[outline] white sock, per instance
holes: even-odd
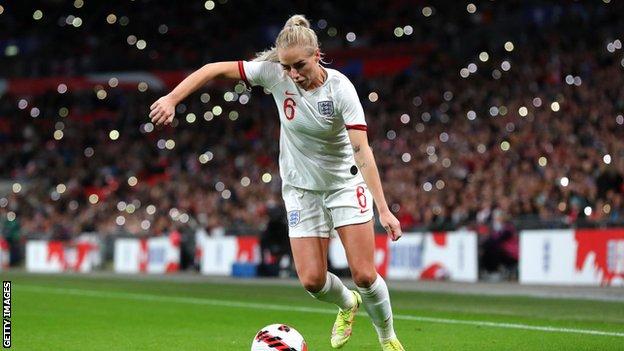
[[[393,327],[393,318],[389,294],[387,286],[382,277],[378,275],[374,283],[368,288],[357,287],[361,294],[364,306],[370,317],[381,341],[396,337]]]
[[[355,303],[355,299],[353,294],[342,282],[337,276],[327,271],[326,281],[323,288],[320,291],[315,293],[308,291],[310,295],[319,300],[337,305],[342,310],[348,309],[353,307]]]

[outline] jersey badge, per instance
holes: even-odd
[[[333,101],[327,100],[329,101],[319,101],[318,104],[318,109],[320,114],[325,117],[329,117],[333,116],[334,112],[334,110]]]

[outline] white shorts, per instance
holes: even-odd
[[[365,223],[373,218],[373,198],[365,183],[336,190],[324,191],[307,190],[283,184],[282,194],[287,212],[289,231],[289,237],[318,237],[327,238],[337,236],[335,228],[347,225]]]

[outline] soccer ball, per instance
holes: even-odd
[[[295,329],[285,324],[273,324],[265,327],[258,331],[252,342],[251,351],[307,351],[308,349],[305,341],[302,335]]]

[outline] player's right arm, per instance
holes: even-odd
[[[157,125],[164,124],[170,124],[173,120],[175,112],[175,106],[186,97],[210,81],[217,78],[238,79],[242,79],[239,63],[235,61],[223,62],[210,63],[205,65],[188,76],[181,82],[168,94],[160,98],[149,107],[151,111],[149,115],[153,123]]]

